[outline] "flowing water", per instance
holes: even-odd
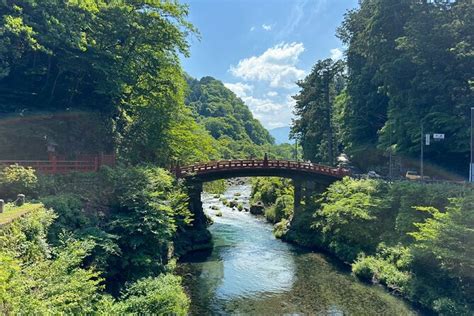
[[[202,199],[205,212],[212,217],[214,223],[210,228],[214,241],[214,247],[211,253],[192,253],[179,265],[185,286],[192,299],[191,315],[249,315],[410,315],[416,315],[415,311],[403,301],[377,286],[370,286],[357,281],[346,269],[320,253],[303,250],[274,238],[272,234],[272,225],[246,212],[226,207],[217,198],[204,193]],[[237,199],[247,207],[250,193],[250,185],[232,185],[224,194],[227,200]],[[213,210],[210,206],[217,206],[220,210]],[[221,217],[215,216],[219,212],[223,212]]]

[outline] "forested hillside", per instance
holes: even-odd
[[[301,89],[296,98],[297,117],[292,131],[300,140],[303,146],[305,158],[328,163],[334,163],[334,157],[341,152],[349,153],[360,167],[379,166],[387,172],[388,152],[403,158],[406,162],[419,155],[421,133],[437,133],[445,133],[445,141],[432,142],[425,150],[425,159],[454,171],[466,173],[468,163],[469,151],[470,108],[474,103],[474,64],[473,51],[474,7],[469,0],[448,1],[368,0],[361,1],[360,8],[348,12],[337,34],[347,46],[345,63],[328,60],[319,61],[308,76],[298,84]]]
[[[38,143],[45,145],[45,138],[57,143],[60,151],[74,140],[63,135],[72,131],[67,118],[79,111],[92,118],[99,118],[100,125],[81,143],[76,141],[75,151],[82,152],[115,149],[123,160],[134,163],[147,161],[165,166],[175,161],[206,160],[218,155],[207,132],[193,120],[184,104],[185,82],[178,55],[188,55],[187,37],[195,33],[194,27],[186,21],[187,7],[181,4],[156,1],[72,1],[60,2],[52,0],[40,1],[17,1],[0,2],[0,13],[3,17],[0,27],[0,113],[11,120],[2,120],[3,133],[1,143],[4,149],[13,148],[7,144],[12,134],[21,144]],[[89,125],[76,117],[74,126],[79,130],[91,130]],[[41,126],[36,125],[39,113],[50,115],[50,120]],[[63,122],[60,129],[51,122]],[[24,124],[8,124],[19,120]],[[100,143],[97,147],[89,145]]]
[[[194,119],[207,130],[217,142],[216,145],[221,156],[226,159],[235,158],[244,158],[263,157],[265,152],[269,153],[271,157],[280,157],[290,158],[293,154],[291,147],[286,145],[275,146],[273,137],[270,134],[252,114],[247,105],[220,81],[210,77],[204,77],[199,80],[187,76],[188,92],[186,99],[186,105],[191,109]]]
[[[254,118],[247,105],[233,93],[230,89],[226,88],[222,82],[211,77],[204,77],[199,81],[188,77],[189,94],[186,99],[186,104],[192,109],[193,113],[197,118],[206,128],[214,138],[218,139],[223,136],[228,136],[233,139],[247,142],[250,141],[256,145],[272,144],[273,140],[268,131]]]
[[[288,148],[272,148],[273,140],[266,129],[254,118],[247,106],[219,81],[207,76],[199,81],[186,77],[179,61],[179,54],[188,55],[187,39],[195,33],[194,27],[186,21],[187,7],[179,4],[158,1],[151,3],[139,1],[112,2],[92,1],[57,3],[53,0],[39,1],[20,1],[11,3],[0,2],[0,14],[4,17],[0,30],[0,112],[3,119],[0,123],[0,149],[2,159],[45,159],[47,143],[55,143],[59,154],[71,158],[78,154],[104,152],[116,152],[120,160],[131,163],[149,162],[168,167],[178,161],[183,164],[221,158],[261,157],[266,152],[273,152],[278,156],[291,156]],[[144,12],[139,9],[145,4],[150,7]]]

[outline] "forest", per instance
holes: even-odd
[[[296,96],[296,118],[292,127],[293,135],[302,143],[304,159],[332,164],[341,152],[348,154],[356,165],[364,170],[375,169],[385,175],[389,174],[388,157],[391,153],[409,167],[419,169],[409,161],[419,159],[421,134],[444,133],[445,141],[433,142],[425,148],[425,161],[466,177],[468,168],[470,148],[470,107],[474,104],[473,75],[474,62],[473,51],[474,7],[470,1],[435,1],[387,0],[382,1],[361,1],[360,8],[348,12],[342,24],[337,31],[338,36],[347,47],[345,61],[319,60],[308,75],[298,83],[300,91]]]

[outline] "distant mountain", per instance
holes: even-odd
[[[247,105],[220,81],[208,76],[197,80],[188,76],[187,79],[189,90],[186,100],[186,104],[193,112],[198,122],[202,124],[216,140],[225,137],[229,137],[234,140],[243,143],[247,141],[256,145],[273,144],[273,139],[269,133],[258,120],[254,118]]]
[[[285,127],[274,128],[274,129],[269,130],[270,134],[272,135],[275,140],[275,144],[290,143],[290,144],[294,143],[294,140],[290,140],[289,138],[290,128],[289,126],[285,126]]]

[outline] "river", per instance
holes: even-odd
[[[360,282],[350,274],[347,267],[341,265],[320,253],[304,250],[276,239],[272,234],[272,225],[250,213],[226,207],[215,196],[204,193],[202,199],[205,212],[212,217],[214,223],[210,228],[214,241],[214,247],[211,253],[194,253],[182,259],[179,269],[192,302],[190,311],[192,315],[302,315],[417,315],[415,311],[402,300],[390,294],[379,286],[371,286]],[[248,184],[230,186],[224,194],[227,200],[236,199],[247,207],[251,189]],[[217,206],[220,210],[213,210],[210,206]],[[222,216],[216,216],[217,212],[222,212]]]

